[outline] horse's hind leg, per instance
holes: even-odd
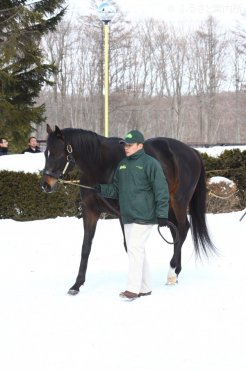
[[[92,241],[95,234],[97,222],[100,214],[87,209],[85,209],[83,214],[84,232],[84,237],[82,247],[81,258],[79,270],[77,278],[75,284],[69,289],[68,294],[72,295],[76,295],[79,291],[80,287],[84,284],[88,261],[91,250]]]
[[[170,212],[169,218],[171,222],[173,222],[177,227],[179,232],[179,236],[178,240],[174,245],[174,253],[172,258],[170,262],[170,265],[167,277],[167,285],[173,285],[177,283],[178,281],[178,276],[181,271],[182,267],[181,260],[181,252],[182,246],[186,238],[189,228],[189,223],[186,212],[181,212],[179,209],[179,211],[175,216],[173,212]],[[171,232],[174,239],[175,236],[175,231],[171,229]]]

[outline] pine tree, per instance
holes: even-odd
[[[45,63],[40,44],[43,35],[54,30],[64,15],[66,10],[63,6],[65,0],[40,0],[35,1],[25,0],[1,0],[0,5],[0,136],[8,138],[11,143],[11,149],[13,152],[18,151],[26,145],[28,137],[35,126],[45,120],[44,113],[45,109],[44,105],[37,106],[36,101],[43,84],[52,84],[52,75],[57,72],[54,64]]]

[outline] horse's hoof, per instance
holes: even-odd
[[[178,283],[178,279],[177,276],[171,276],[167,278],[166,286],[167,285],[176,285]]]
[[[73,295],[73,296],[78,294],[79,292],[79,290],[71,289],[70,288],[67,294],[69,295]]]

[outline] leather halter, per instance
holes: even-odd
[[[69,143],[66,147],[67,155],[67,161],[63,170],[61,171],[54,172],[49,170],[45,168],[43,171],[43,175],[46,175],[52,177],[56,179],[62,179],[66,173],[70,164],[74,164],[75,162],[73,155],[73,150],[71,145]]]

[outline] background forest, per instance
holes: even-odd
[[[164,21],[150,18],[139,21],[128,20],[126,16],[115,2],[116,15],[110,24],[109,55],[109,136],[122,137],[130,128],[139,128],[146,137],[161,136],[173,137],[192,145],[235,144],[246,144],[246,114],[245,110],[246,96],[246,30],[244,24],[239,25],[233,30],[220,24],[217,18],[210,16],[199,24],[180,27]],[[66,0],[2,0],[0,4],[0,136],[9,139],[11,153],[17,153],[26,145],[28,137],[33,134],[41,141],[46,139],[46,122],[52,126],[82,128],[104,134],[104,34],[103,25],[95,11],[99,1],[91,0],[91,15],[73,17],[67,13]]]
[[[242,28],[232,31],[223,29],[215,18],[209,17],[196,28],[187,30],[175,28],[161,20],[151,19],[136,23],[127,21],[119,8],[116,16],[110,24],[109,111],[109,136],[122,136],[133,127],[143,130],[146,136],[165,136],[174,137],[190,144],[246,143],[246,114],[245,110],[246,96],[246,31]],[[52,125],[56,124],[60,127],[79,127],[103,134],[104,116],[103,83],[104,73],[103,56],[104,49],[102,22],[94,14],[71,20],[62,20],[56,31],[45,36],[43,42],[43,48],[49,63],[56,62],[59,72],[55,77],[55,86],[43,88],[39,100],[45,103],[46,107],[47,122]],[[45,125],[38,127],[38,137],[46,138]]]

